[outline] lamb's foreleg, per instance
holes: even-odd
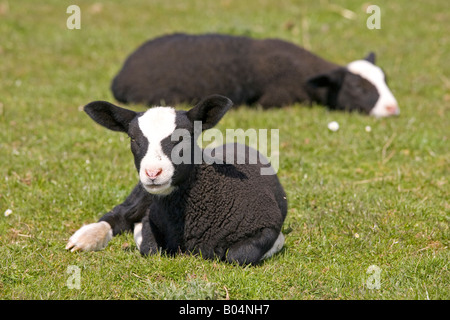
[[[98,222],[85,225],[75,232],[69,239],[66,248],[72,251],[82,250],[83,251],[96,251],[105,248],[109,241],[116,235],[126,231],[132,231],[136,224],[140,223],[152,201],[152,196],[142,188],[139,182],[123,203],[115,207],[109,212],[104,215]]]

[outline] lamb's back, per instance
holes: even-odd
[[[160,104],[162,99],[166,104],[175,104],[181,102],[198,102],[199,97],[203,97],[211,94],[220,94],[228,96],[235,104],[243,103],[254,95],[251,84],[247,85],[252,79],[252,72],[246,59],[250,47],[253,40],[249,38],[214,34],[209,34],[197,36],[182,34],[174,34],[154,39],[145,43],[129,56],[120,72],[113,80],[112,89],[116,99],[122,102],[143,102],[149,104]]]
[[[221,164],[214,163],[200,165],[197,169],[197,177],[186,200],[185,219],[185,246],[187,250],[200,249],[204,255],[208,253],[221,256],[232,244],[256,234],[265,228],[269,228],[280,231],[287,211],[287,203],[286,196],[276,175],[260,175],[260,169],[268,166],[261,163],[251,164]]]

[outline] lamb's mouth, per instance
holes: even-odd
[[[160,184],[156,183],[142,183],[144,187],[149,193],[156,194],[168,194],[172,192],[173,188],[173,186],[171,186],[171,182],[170,180],[168,181]]]

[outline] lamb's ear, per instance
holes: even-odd
[[[88,104],[84,107],[84,111],[96,122],[101,125],[111,130],[115,131],[128,132],[129,123],[136,117],[137,113],[131,110],[121,108],[110,103],[105,101],[95,101]]]
[[[307,84],[313,87],[325,87],[340,86],[344,80],[345,74],[348,71],[344,68],[338,68],[327,73],[318,75],[311,78],[307,80]]]
[[[202,129],[205,130],[209,129],[215,126],[220,120],[227,111],[231,108],[233,104],[231,100],[226,97],[219,95],[211,95],[200,101],[197,105],[187,112],[187,116],[190,121],[202,121]]]
[[[372,63],[373,64],[375,64],[376,56],[374,52],[370,52],[364,59],[365,60]]]

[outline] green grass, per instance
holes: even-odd
[[[444,1],[379,1],[382,21],[380,30],[367,30],[364,1],[343,1],[337,6],[325,1],[298,4],[294,1],[127,1],[126,5],[118,1],[47,1],[43,4],[22,0],[0,1],[0,299],[314,299],[449,299],[449,176],[450,48],[448,3]],[[378,62],[388,74],[389,84],[401,107],[400,118],[376,119],[361,115],[331,112],[320,106],[308,107],[297,105],[271,111],[243,108],[230,111],[218,126],[222,130],[229,128],[275,128],[280,130],[280,167],[278,173],[288,195],[289,211],[285,224],[286,244],[282,252],[257,267],[241,267],[184,255],[169,257],[162,255],[142,258],[135,247],[132,234],[115,237],[106,249],[100,252],[69,253],[64,249],[67,239],[84,223],[93,222],[124,199],[138,180],[125,136],[98,127],[79,108],[94,99],[114,101],[108,86],[127,55],[146,39],[175,31],[244,34],[259,38],[278,37],[304,46],[330,60],[343,64],[362,57],[372,50],[378,53]],[[81,30],[68,30],[66,7],[75,2],[82,10]],[[379,289],[370,289],[368,269],[372,264],[381,268]],[[80,269],[80,289],[71,289],[66,285],[70,279],[69,265]],[[340,7],[355,11],[354,20],[341,16]],[[326,127],[331,120],[340,123],[340,131],[331,132]],[[8,217],[2,214],[8,209],[13,211]],[[132,106],[142,111],[144,106]]]

